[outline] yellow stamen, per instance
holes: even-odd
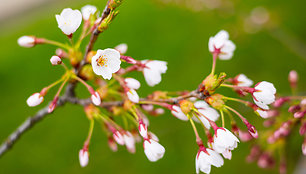
[[[104,64],[106,68],[107,67],[106,63],[107,61],[107,57],[106,59],[105,55],[102,55],[101,57],[96,60],[98,65],[100,66],[104,66]]]

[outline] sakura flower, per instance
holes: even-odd
[[[39,93],[35,93],[33,94],[28,98],[26,102],[27,102],[28,106],[33,107],[38,105],[42,103],[44,99],[44,97]]]
[[[143,70],[144,76],[146,81],[149,86],[154,86],[160,83],[162,79],[161,74],[166,73],[167,67],[167,62],[163,61],[153,60],[143,60],[142,63],[145,64],[145,68]]]
[[[237,86],[240,86],[249,87],[253,85],[253,81],[249,79],[246,75],[242,74],[238,74],[240,75],[236,76],[236,78],[235,78],[237,82]]]
[[[171,113],[177,118],[181,120],[186,121],[188,120],[188,117],[184,114],[179,106],[173,105],[172,108]]]
[[[203,173],[209,174],[211,170],[211,165],[215,166],[216,167],[220,167],[224,164],[224,160],[223,159],[218,153],[213,150],[209,149],[205,149],[203,150],[199,150],[196,157],[196,173],[205,172]]]
[[[87,150],[85,149],[81,149],[79,152],[79,160],[81,167],[86,167],[88,165],[89,159],[89,154]]]
[[[228,60],[232,58],[233,54],[234,51],[236,47],[234,43],[233,42],[229,40],[229,35],[227,31],[221,30],[221,31],[217,33],[214,37],[210,37],[209,42],[209,51],[214,54],[217,54],[220,60]]]
[[[126,53],[128,48],[128,45],[124,43],[118,45],[113,49],[115,49],[121,53],[119,54],[123,54],[122,55]]]
[[[113,137],[116,142],[121,145],[124,145],[125,142],[122,134],[118,131],[117,130],[114,134],[113,132]]]
[[[91,95],[91,99],[92,103],[96,105],[97,106],[99,106],[101,104],[101,100],[100,96],[98,92],[95,92],[95,93]]]
[[[60,57],[58,56],[52,56],[50,59],[51,64],[54,65],[58,65],[62,63],[62,61]]]
[[[152,139],[147,139],[149,140],[145,140],[143,145],[144,149],[144,151],[146,155],[149,160],[149,161],[154,162],[162,158],[165,152],[165,148],[157,142],[156,141]]]
[[[194,120],[197,122],[201,121],[207,129],[210,129],[211,126],[209,122],[205,117],[207,117],[209,120],[214,121],[219,120],[217,119],[221,116],[220,115],[215,109],[210,107],[205,101],[198,101],[194,103],[195,108],[197,108],[200,113],[204,115],[205,116],[198,115],[200,116],[198,116],[200,120],[199,120],[195,117],[193,117],[193,121]]]
[[[96,54],[96,55],[92,57],[92,67],[95,74],[100,75],[105,79],[111,80],[112,74],[117,72],[120,68],[121,61],[120,60],[120,54],[117,50],[113,49],[109,49],[101,50],[99,49]]]
[[[133,136],[130,132],[127,131],[123,136],[124,142],[126,146],[126,147],[130,153],[135,153],[136,150],[135,145],[135,140]]]
[[[269,82],[263,81],[264,82],[259,82],[259,83],[255,85],[255,92],[253,92],[253,99],[256,105],[263,109],[269,109],[268,104],[270,104],[274,102],[275,100],[275,96],[276,90],[273,84]]]
[[[225,128],[218,128],[215,133],[214,138],[213,148],[216,152],[221,153],[229,153],[226,151],[231,150],[229,151],[233,150],[237,147],[237,143],[239,142],[238,138],[228,130]]]
[[[140,135],[144,138],[148,138],[148,134],[147,127],[144,123],[140,123],[138,127]]]
[[[70,8],[65,8],[61,13],[60,15],[56,15],[56,19],[58,24],[58,26],[62,31],[65,34],[69,36],[70,35],[74,33],[79,27],[82,21],[82,15],[80,11],[78,10],[73,10]]]
[[[29,48],[35,46],[35,37],[31,36],[23,36],[19,38],[18,41],[17,41],[20,46],[23,47]]]
[[[84,20],[88,20],[90,17],[90,16],[95,14],[97,10],[97,8],[95,6],[91,5],[87,5],[81,8],[82,15]]]

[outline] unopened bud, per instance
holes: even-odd
[[[289,73],[288,80],[290,84],[291,88],[295,89],[297,85],[298,79],[298,74],[295,70],[291,70]]]
[[[113,152],[116,152],[118,149],[117,145],[112,137],[109,137],[108,140],[108,144],[110,148]]]
[[[96,92],[92,94],[91,99],[92,103],[96,105],[97,106],[99,106],[101,104],[101,100],[100,96],[98,92]]]
[[[123,43],[118,45],[115,47],[116,50],[120,52],[121,55],[125,54],[127,52],[128,46],[127,44]]]
[[[296,112],[294,114],[294,118],[301,119],[299,118],[303,118],[306,113],[306,110],[302,111]]]
[[[80,150],[79,153],[79,160],[81,167],[86,167],[88,165],[89,159],[89,154],[87,149],[84,148]]]
[[[33,107],[38,105],[42,103],[44,99],[44,97],[39,93],[35,93],[33,94],[28,98],[26,102],[27,102],[28,106]]]
[[[56,97],[55,97],[49,106],[48,110],[48,114],[49,113],[53,112],[57,105],[58,99],[60,98]]]
[[[285,97],[277,99],[273,104],[274,106],[275,107],[277,108],[280,107],[285,103],[291,100],[289,99],[291,98]]]
[[[58,56],[52,56],[50,60],[51,64],[54,65],[58,65],[62,63],[62,61],[60,57]]]
[[[22,47],[31,48],[29,47],[34,47],[35,45],[35,37],[33,36],[23,36],[19,38],[17,42],[18,42],[18,44]]]

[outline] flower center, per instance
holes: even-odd
[[[106,59],[105,55],[103,55],[96,60],[98,66],[103,66],[107,67],[106,62],[107,64],[107,57]]]

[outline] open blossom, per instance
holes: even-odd
[[[253,99],[256,105],[263,109],[269,109],[268,103],[269,105],[275,101],[275,96],[276,90],[273,84],[269,82],[263,81],[264,82],[259,82],[259,83],[255,85],[255,92],[253,92]]]
[[[215,132],[214,139],[213,148],[216,152],[221,153],[223,154],[225,158],[231,158],[231,150],[234,150],[237,146],[239,141],[237,137],[228,130],[225,128],[220,128]]]
[[[177,118],[181,120],[186,121],[188,120],[188,117],[184,114],[179,106],[173,105],[172,108],[171,113]]]
[[[79,152],[79,160],[81,167],[86,167],[88,165],[89,159],[89,154],[87,150],[83,149],[82,148]]]
[[[82,15],[80,11],[78,10],[73,10],[70,8],[65,8],[61,13],[60,15],[56,15],[56,19],[58,24],[58,26],[62,31],[64,34],[69,35],[73,34],[79,27],[82,21]]]
[[[133,136],[130,132],[127,131],[123,136],[124,142],[126,146],[126,147],[130,153],[135,153],[136,150],[135,145],[135,140]]]
[[[154,162],[162,158],[165,152],[165,148],[157,142],[155,140],[151,139],[147,140],[145,140],[143,145],[144,149],[144,151],[146,155],[149,160],[149,161]]]
[[[26,102],[27,102],[28,106],[33,107],[38,105],[42,103],[44,99],[44,97],[39,93],[35,93],[33,94],[28,98]]]
[[[98,92],[94,92],[96,93],[92,94],[91,99],[92,103],[96,105],[97,106],[99,106],[101,104],[101,100],[100,96]]]
[[[81,8],[82,15],[84,20],[88,20],[90,17],[90,16],[95,14],[97,10],[97,8],[95,6],[91,5],[87,5]]]
[[[218,55],[219,59],[224,60],[228,60],[232,58],[233,54],[234,51],[236,47],[234,43],[230,40],[229,39],[229,35],[227,31],[221,30],[221,31],[217,33],[214,37],[210,37],[209,42],[209,51]]]
[[[96,55],[92,57],[92,67],[95,74],[100,75],[105,79],[111,80],[112,74],[117,72],[120,68],[121,61],[120,58],[120,54],[117,50],[113,49],[109,49],[101,50],[99,49],[96,54]]]
[[[35,37],[31,36],[23,36],[21,37],[17,40],[17,41],[20,46],[23,47],[29,48],[35,46]]]
[[[62,63],[62,61],[60,57],[58,56],[52,56],[50,59],[51,64],[54,65],[58,65]]]
[[[203,172],[207,174],[209,174],[211,170],[211,165],[215,166],[216,167],[220,167],[224,164],[224,160],[223,159],[218,153],[213,150],[209,149],[204,150],[206,151],[201,150],[197,153],[196,160],[196,173]]]
[[[146,81],[149,86],[154,86],[160,83],[162,79],[161,74],[166,73],[167,67],[167,62],[163,61],[153,60],[143,60],[142,63],[145,64],[146,67],[143,70],[144,76]]]
[[[119,54],[123,54],[122,55],[126,53],[128,48],[128,45],[124,43],[118,45],[113,49],[115,49],[121,53]]]
[[[194,120],[197,122],[201,121],[207,129],[210,129],[211,126],[208,120],[205,117],[207,117],[209,119],[212,121],[216,121],[220,116],[220,115],[215,109],[210,107],[205,101],[198,101],[194,103],[195,108],[197,108],[199,112],[205,116],[204,118],[203,116],[200,115],[198,116],[200,120],[199,120],[195,117],[193,117],[193,121]]]
[[[235,79],[237,83],[237,86],[240,86],[249,87],[253,85],[253,81],[249,79],[246,75],[242,74],[238,74],[240,75],[237,75]]]

